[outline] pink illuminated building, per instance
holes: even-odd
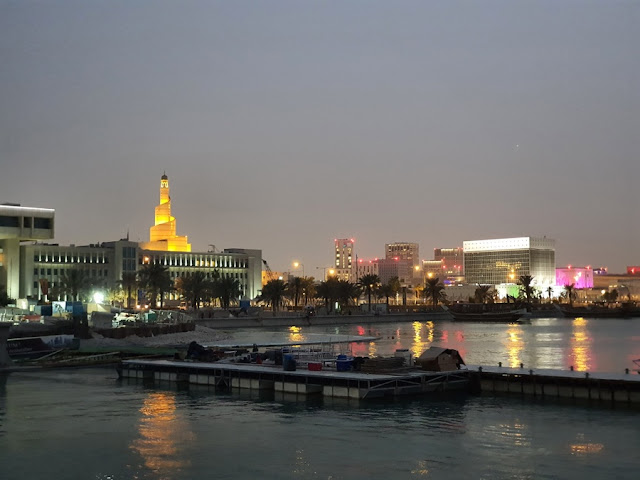
[[[565,268],[556,268],[556,286],[564,286],[574,284],[575,289],[586,289],[594,287],[593,270],[590,266],[584,267],[573,267],[570,265]]]

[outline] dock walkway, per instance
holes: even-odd
[[[537,397],[579,399],[632,404],[640,404],[640,375],[632,373],[595,373],[567,370],[515,368],[490,366],[468,365],[471,375],[472,384],[482,392],[511,393],[526,395]]]
[[[467,388],[469,371],[430,372],[409,368],[393,373],[365,373],[354,371],[339,372],[335,370],[325,370],[315,371],[305,370],[285,371],[282,366],[216,362],[206,363],[164,360],[127,360],[122,362],[119,372],[122,377],[160,381],[186,382],[190,384],[209,385],[218,388],[242,388],[254,390],[273,390],[277,392],[304,394],[320,394],[329,397],[365,399],[374,397],[397,396]]]

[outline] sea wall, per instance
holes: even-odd
[[[452,316],[444,312],[404,314],[364,315],[360,314],[354,315],[335,315],[306,317],[302,316],[280,316],[242,317],[197,319],[196,324],[210,328],[218,328],[222,329],[230,328],[270,327],[307,326],[324,325],[367,324],[397,322],[418,322],[451,320]]]

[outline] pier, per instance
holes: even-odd
[[[472,387],[482,392],[516,394],[543,398],[552,398],[575,399],[598,401],[619,404],[640,404],[640,375],[629,373],[593,373],[568,370],[542,369],[513,368],[498,366],[476,366],[468,366],[471,376]]]
[[[285,371],[282,366],[275,366],[221,362],[205,363],[163,360],[127,360],[122,362],[119,372],[122,377],[145,380],[177,382],[200,385],[207,385],[221,389],[231,389],[238,388],[254,390],[272,390],[276,392],[300,394],[304,395],[319,394],[327,397],[365,399],[388,396],[392,397],[440,391],[467,389],[469,374],[468,370],[461,370],[445,372],[431,372],[408,368],[392,373],[365,373],[354,371],[321,370],[317,371],[305,370]]]

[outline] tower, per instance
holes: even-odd
[[[165,172],[161,177],[160,186],[160,202],[155,208],[155,222],[154,226],[150,227],[150,241],[142,244],[142,248],[152,250],[167,251],[190,252],[192,246],[188,242],[187,236],[180,236],[176,235],[176,219],[171,214],[171,199],[169,193],[169,181]]]

